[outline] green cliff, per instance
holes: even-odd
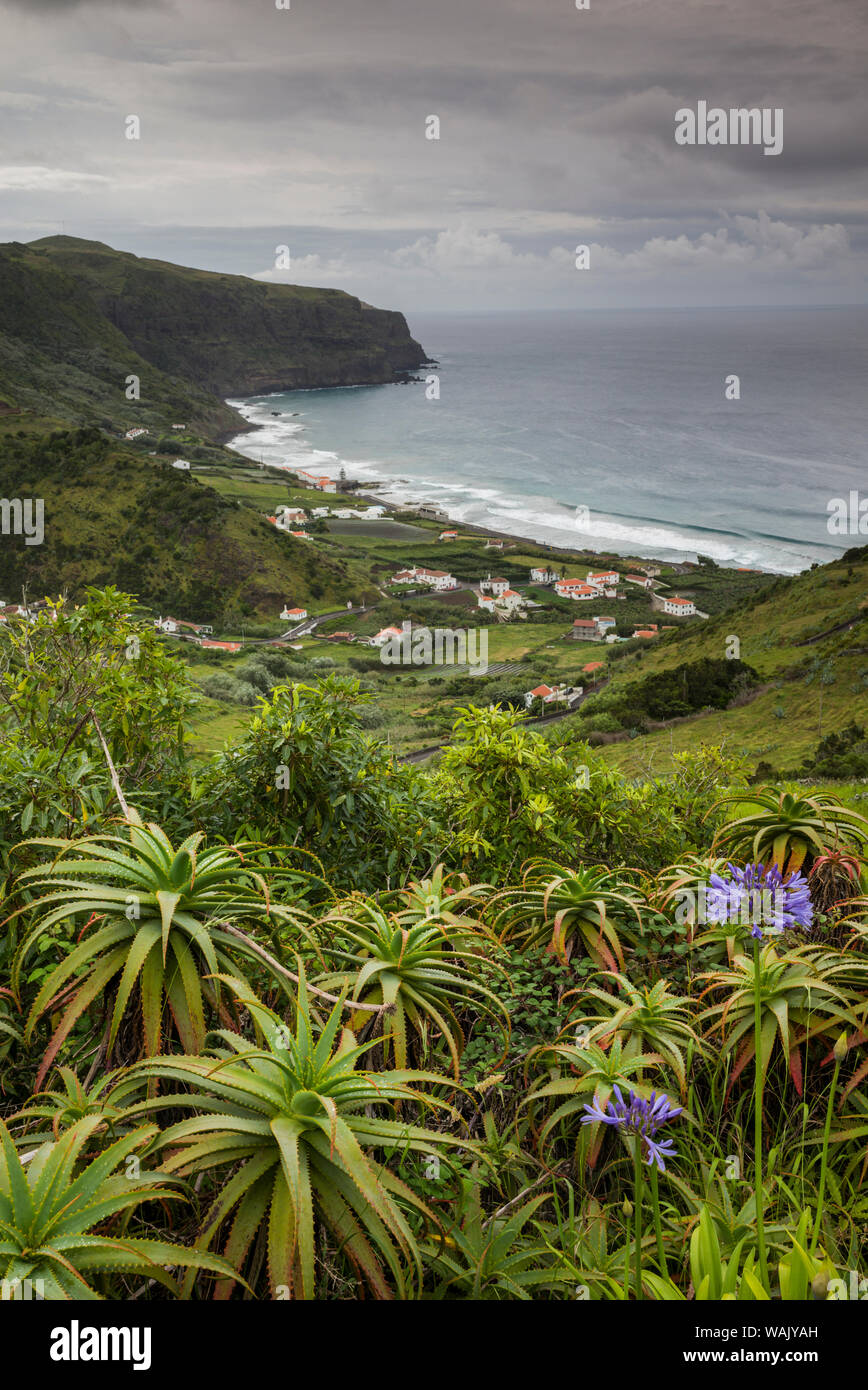
[[[400,313],[377,309],[342,291],[266,283],[240,276],[216,274],[137,257],[96,242],[52,236],[27,245],[12,243],[0,246],[0,405],[7,410],[29,410],[53,420],[98,424],[105,428],[180,420],[213,435],[238,429],[237,417],[223,404],[225,397],[301,387],[385,383],[421,365],[426,357]],[[124,384],[131,374],[141,378],[141,400],[127,401]]]

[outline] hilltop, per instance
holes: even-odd
[[[390,382],[427,360],[400,313],[372,307],[343,291],[267,283],[236,275],[217,274],[135,256],[94,241],[60,236],[0,246],[0,410],[7,415],[28,410],[45,421],[87,424],[113,429],[184,422],[214,437],[239,430],[238,418],[224,403],[224,397],[295,388]],[[141,378],[141,400],[126,400],[125,383],[130,374]]]

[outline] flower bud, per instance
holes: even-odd
[[[625,1217],[630,1218],[633,1214],[633,1206],[629,1199],[625,1197],[622,1207],[622,1211]]]
[[[844,1060],[847,1050],[847,1036],[846,1032],[842,1032],[839,1036],[833,1048],[833,1056],[836,1062],[840,1063]]]

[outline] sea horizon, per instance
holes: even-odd
[[[229,448],[273,466],[345,477],[376,488],[376,495],[393,506],[434,503],[452,520],[553,546],[674,561],[705,555],[720,564],[792,574],[837,557],[855,541],[828,534],[828,504],[864,480],[868,414],[863,385],[868,360],[868,307],[730,307],[724,320],[711,308],[445,312],[411,315],[410,327],[432,362],[409,384],[314,388],[227,400],[254,429],[231,438]],[[726,396],[733,375],[738,376],[738,399]]]

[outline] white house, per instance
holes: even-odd
[[[369,644],[378,648],[384,646],[385,643],[395,638],[401,639],[403,635],[402,629],[395,626],[389,626],[382,629],[370,639]]]
[[[682,617],[688,617],[694,615],[696,611],[695,605],[692,600],[676,596],[665,596],[663,599],[663,608],[666,613]]]
[[[308,617],[308,611],[300,607],[289,608],[285,606],[280,615],[281,621],[300,622]]]
[[[653,581],[650,575],[638,574],[627,574],[625,577],[625,582],[635,584],[647,590],[653,589]]]
[[[524,696],[526,707],[530,708],[535,698],[539,699],[545,704],[554,703],[566,697],[566,686],[562,684],[553,687],[547,684],[542,684],[531,690],[526,692]]]
[[[178,470],[185,471],[190,471],[190,462],[184,459],[177,459],[172,462],[172,467]]]
[[[449,573],[443,571],[420,568],[416,570],[417,578],[437,591],[453,590],[458,588],[458,580]]]
[[[497,607],[509,612],[516,611],[524,606],[525,601],[520,593],[508,587],[505,591],[495,597],[495,602]]]
[[[174,424],[170,427],[176,431],[183,431],[188,427],[184,424]]]
[[[6,622],[11,618],[17,617],[28,620],[33,616],[32,611],[23,605],[18,604],[0,605],[0,622]]]
[[[554,585],[555,592],[560,596],[578,601],[586,601],[600,598],[600,592],[596,587],[578,579],[560,579]]]
[[[617,586],[619,579],[619,573],[615,571],[592,572],[590,570],[587,575],[587,583],[592,585],[598,589],[608,589]]]
[[[489,539],[486,543],[484,549],[502,551],[504,547],[504,543],[502,540],[494,539]]]
[[[614,617],[608,616],[600,616],[594,615],[594,621],[601,634],[616,626],[616,621]]]
[[[546,567],[533,567],[530,572],[530,576],[531,582],[546,585],[554,583],[557,579],[557,574]]]
[[[458,539],[458,532],[454,530],[446,530],[440,533],[439,538],[440,541],[450,541]]]
[[[492,578],[489,573],[486,578],[480,581],[479,588],[482,593],[488,593],[495,597],[499,597],[505,593],[510,589],[510,584],[507,579],[500,577]]]
[[[126,432],[124,437],[129,440],[132,440],[148,434],[149,430],[143,427],[135,427],[130,429]]]
[[[535,698],[539,699],[546,705],[564,704],[571,706],[583,695],[583,687],[577,686],[568,686],[564,683],[553,686],[543,684],[524,694],[526,708],[530,708]]]
[[[300,539],[312,540],[313,538],[310,534],[303,530],[290,530],[289,534],[295,538]]]
[[[308,534],[295,528],[300,524],[304,525],[308,519],[302,510],[291,510],[286,508],[279,511],[276,516],[268,515],[267,520],[284,533],[299,536]]]
[[[458,587],[458,580],[446,572],[415,566],[398,572],[391,580],[393,584],[416,583],[425,584],[436,590],[450,590]]]
[[[304,486],[328,493],[337,493],[337,485],[335,481],[324,475],[317,475],[304,471],[297,471],[297,477]]]
[[[155,627],[167,634],[175,634],[182,628],[196,635],[213,633],[213,626],[209,624],[198,624],[184,620],[177,620],[171,617],[155,619]]]

